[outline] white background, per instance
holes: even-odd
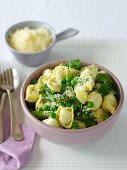
[[[11,25],[22,20],[41,20],[51,24],[55,28],[56,32],[58,32],[66,28],[70,27],[74,27],[80,30],[79,38],[94,39],[94,38],[98,39],[117,38],[127,38],[127,1],[125,0],[0,0],[0,35],[2,36],[6,29]]]
[[[26,76],[30,74],[35,68],[30,68],[23,66],[15,60],[7,48],[4,39],[5,31],[12,25],[18,22],[26,20],[38,20],[46,22],[53,26],[57,33],[69,27],[77,28],[80,32],[75,38],[55,46],[51,55],[54,60],[68,55],[69,58],[74,55],[81,56],[82,59],[86,58],[103,65],[110,69],[121,81],[126,94],[127,91],[124,73],[126,75],[127,51],[126,40],[127,36],[127,0],[0,0],[0,58],[5,57],[11,59],[13,64],[17,67],[21,80],[24,80]],[[79,170],[112,169],[110,170],[119,169],[127,169],[127,141],[126,134],[127,124],[126,126],[125,104],[124,106],[122,115],[115,125],[112,131],[111,131],[102,139],[96,143],[85,148],[77,149],[64,148],[60,146],[57,146],[41,138],[37,137],[34,147],[33,154],[23,170],[38,170],[42,169],[46,170],[50,169],[61,170]],[[76,42],[76,45],[71,44],[71,41]],[[114,42],[109,40],[117,40],[114,46]],[[125,41],[121,41],[120,39],[124,39]],[[47,61],[51,60],[49,57]]]

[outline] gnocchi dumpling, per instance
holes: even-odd
[[[73,108],[69,107],[65,107],[59,106],[59,107],[56,112],[56,119],[58,120],[59,124],[66,128],[71,128],[72,123],[74,119],[74,115]]]
[[[104,101],[103,102],[102,107],[104,110],[109,112],[113,114],[114,113],[116,109],[118,104],[117,105],[117,101],[113,93],[110,93],[104,97]]]
[[[47,118],[49,119],[45,119],[41,122],[43,122],[48,125],[51,126],[56,127],[60,127],[60,126],[57,120],[53,118]]]
[[[35,85],[31,84],[32,85],[28,85],[26,91],[26,95],[25,100],[29,102],[36,102],[37,101],[39,97],[39,94],[36,83]]]
[[[84,87],[85,86],[77,85],[74,90],[77,98],[83,105],[87,100],[88,95],[88,91],[86,91]]]
[[[91,92],[88,96],[88,101],[94,102],[93,103],[94,105],[91,109],[95,111],[96,110],[101,106],[102,102],[102,97],[100,93],[95,92]]]

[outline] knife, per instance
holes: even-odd
[[[4,92],[2,95],[0,106],[0,144],[3,143],[3,113],[5,106],[5,104],[7,93]]]

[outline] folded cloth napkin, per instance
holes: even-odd
[[[17,170],[21,168],[28,160],[31,154],[34,142],[35,134],[35,133],[30,126],[26,125],[23,125],[21,126],[24,134],[24,140],[20,141],[14,141],[14,140],[10,138],[9,133],[9,127],[10,123],[9,120],[4,120],[4,141],[1,145],[0,143],[0,170]]]

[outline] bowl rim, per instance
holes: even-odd
[[[64,129],[50,126],[42,122],[32,115],[30,111],[28,109],[26,105],[24,97],[25,91],[27,86],[25,85],[30,81],[32,77],[36,77],[36,74],[37,76],[39,71],[40,73],[42,69],[46,67],[48,70],[48,66],[52,66],[50,65],[57,63],[57,65],[56,66],[61,63],[68,61],[69,60],[55,60],[50,62],[49,62],[39,67],[30,74],[25,80],[22,85],[20,93],[20,97],[21,105],[23,109],[23,110],[27,117],[28,117],[34,121],[36,121],[36,124],[43,127],[45,130],[56,131],[59,133],[81,133],[91,131],[96,128],[101,127],[107,124],[107,126],[108,126],[107,122],[111,121],[115,116],[119,114],[122,108],[124,100],[124,93],[123,88],[120,82],[116,76],[108,69],[101,65],[91,61],[87,60],[80,60],[82,65],[90,65],[92,64],[105,71],[109,74],[115,83],[118,87],[119,92],[119,96],[120,100],[116,110],[115,110],[114,114],[111,115],[108,119],[101,123],[93,126],[91,127],[79,129]]]
[[[56,33],[54,28],[49,24],[45,22],[41,21],[31,20],[27,20],[29,21],[24,21],[16,23],[12,25],[6,30],[5,35],[5,41],[9,49],[14,52],[20,54],[25,55],[23,54],[28,55],[39,54],[43,52],[47,51],[54,46],[56,39]],[[10,30],[15,30],[16,26],[18,30],[18,25],[20,29],[21,28],[27,27],[27,24],[32,23],[30,24],[34,23],[41,24],[43,27],[43,25],[48,26],[48,29],[51,33],[52,37],[52,41],[50,45],[44,50],[42,50],[34,52],[22,52],[15,49],[11,47],[7,40],[8,40],[9,33],[14,32]],[[26,26],[22,27],[19,25],[23,25],[21,24],[26,24]]]

